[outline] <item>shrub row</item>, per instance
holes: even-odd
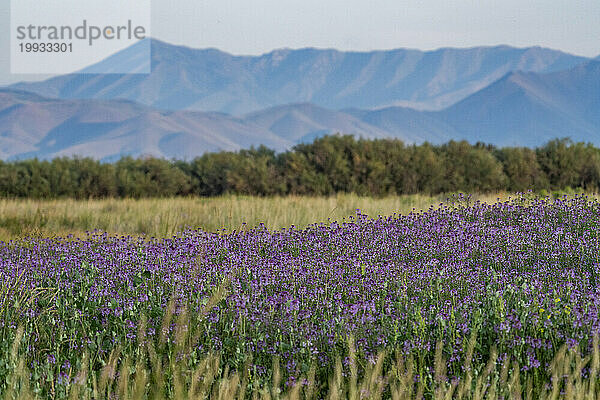
[[[292,150],[281,153],[262,147],[236,152],[209,153],[189,161],[125,157],[114,163],[104,163],[88,158],[60,158],[49,161],[33,159],[0,163],[0,197],[56,198],[61,197],[84,198],[120,197],[216,196],[226,194],[259,195],[330,195],[341,191],[374,196],[421,193],[432,194],[462,191],[471,192],[563,190],[567,188],[597,189],[600,185],[600,149],[586,143],[574,143],[568,139],[557,139],[535,149],[520,147],[497,148],[491,145],[452,141],[442,145],[407,145],[395,139],[368,140],[336,135],[316,139],[313,143],[297,145]]]

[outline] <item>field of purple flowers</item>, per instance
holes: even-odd
[[[520,198],[491,205],[461,201],[419,213],[375,218],[360,214],[339,223],[312,225],[305,229],[251,229],[230,233],[189,230],[169,239],[143,239],[92,234],[86,239],[34,239],[0,245],[0,388],[11,367],[7,361],[19,326],[24,333],[18,352],[26,361],[33,385],[40,394],[72,383],[86,356],[93,371],[104,367],[115,347],[135,359],[140,344],[147,340],[162,344],[158,355],[194,367],[205,354],[218,354],[221,364],[233,370],[248,368],[251,382],[270,379],[274,356],[280,361],[284,386],[290,387],[314,366],[317,378],[326,381],[340,356],[344,372],[352,368],[347,341],[352,337],[363,370],[381,351],[414,360],[415,381],[427,382],[436,379],[434,371],[436,344],[440,342],[449,384],[464,377],[466,361],[481,369],[495,351],[498,363],[517,362],[521,373],[530,375],[536,388],[550,382],[548,368],[562,345],[585,356],[591,352],[593,338],[600,330],[600,203],[583,195],[555,200]],[[181,328],[194,332],[186,351],[178,351],[177,342]],[[465,359],[470,337],[478,338],[470,361]]]

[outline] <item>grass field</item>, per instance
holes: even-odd
[[[468,198],[459,195],[442,205],[444,199],[418,196],[371,199],[348,195],[331,198],[250,198],[69,201],[35,202],[4,201],[1,206],[5,235],[19,240],[0,245],[0,399],[244,399],[368,399],[600,399],[600,202],[593,196],[549,198],[494,196]],[[98,227],[110,233],[128,233],[132,237],[84,232]],[[48,237],[65,232],[84,236],[75,240]],[[188,225],[195,228],[170,237]],[[311,224],[330,219],[340,223]],[[156,238],[136,236],[143,232]]]
[[[99,230],[115,234],[143,234],[156,237],[168,237],[189,227],[212,231],[224,229],[230,231],[242,229],[244,222],[249,228],[263,223],[270,230],[294,226],[302,228],[312,223],[341,219],[355,214],[357,208],[369,216],[388,215],[395,213],[409,213],[412,209],[423,210],[447,200],[447,195],[433,196],[414,195],[379,198],[359,197],[355,195],[342,195],[327,198],[301,197],[279,197],[265,198],[234,196],[214,198],[188,198],[125,200],[112,199],[79,201],[75,200],[0,200],[0,241],[30,236],[42,237],[74,235],[82,238],[86,231]],[[490,195],[474,195],[473,199],[491,202],[509,197],[504,193]]]

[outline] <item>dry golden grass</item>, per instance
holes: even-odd
[[[171,236],[189,227],[212,231],[223,229],[230,231],[240,229],[245,222],[249,228],[264,223],[268,229],[279,229],[293,225],[300,228],[315,222],[324,222],[329,219],[339,221],[354,214],[357,208],[369,216],[388,215],[396,213],[408,213],[414,209],[423,210],[447,200],[447,195],[433,196],[413,195],[378,198],[361,197],[349,194],[342,194],[332,197],[274,197],[266,198],[235,196],[208,198],[135,199],[75,200],[0,200],[0,241],[29,236],[85,236],[85,232],[97,229],[113,234],[147,235],[157,237]],[[509,197],[504,192],[498,194],[472,197],[489,203]]]

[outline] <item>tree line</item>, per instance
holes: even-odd
[[[499,148],[483,143],[472,145],[465,141],[451,141],[442,145],[408,145],[396,139],[363,140],[348,136],[335,135],[320,138],[309,144],[301,144],[281,154],[262,146],[237,152],[208,153],[189,161],[125,157],[113,163],[105,163],[89,158],[58,158],[50,161],[33,159],[0,163],[0,196],[12,198],[74,198],[204,196],[235,194],[264,196],[277,195],[329,195],[341,192],[352,192],[360,195],[381,196],[396,194],[472,192],[563,190],[570,187],[596,191],[600,186],[600,149],[585,143],[574,143],[568,139],[555,139],[538,148],[512,147]]]

